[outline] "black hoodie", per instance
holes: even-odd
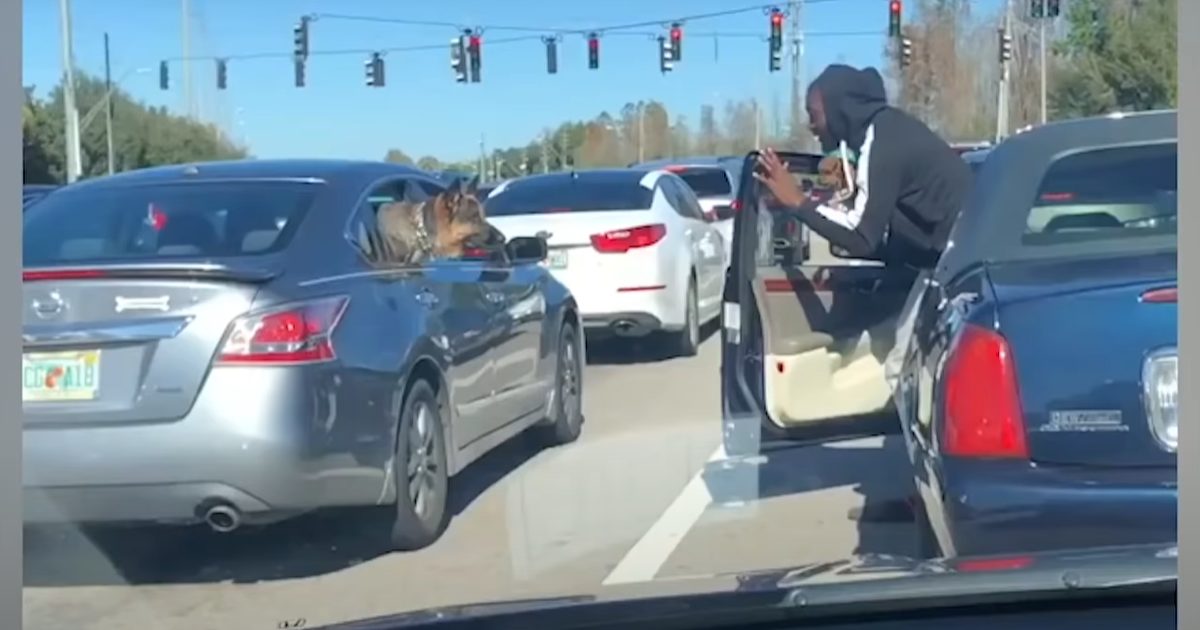
[[[858,191],[851,211],[828,208],[813,200],[796,209],[801,219],[818,234],[854,258],[879,258],[887,262],[922,268],[932,267],[946,244],[951,226],[969,191],[972,179],[969,167],[947,143],[917,119],[887,104],[883,79],[873,67],[860,70],[837,63],[826,68],[810,86],[820,93],[826,119],[826,132],[819,138],[826,153],[844,143],[859,156],[856,178]]]

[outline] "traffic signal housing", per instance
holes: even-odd
[[[224,59],[218,59],[216,62],[217,88],[224,91],[227,87],[227,61]]]
[[[769,72],[776,72],[782,69],[782,50],[784,14],[777,8],[773,8],[770,13],[769,48]]]
[[[1060,0],[1046,0],[1046,17],[1051,18],[1057,18],[1061,12],[1061,5]]]
[[[598,34],[593,32],[587,36],[588,56],[588,68],[592,70],[598,69],[599,65],[600,46]]]
[[[465,35],[455,38],[451,40],[451,66],[455,73],[456,82],[461,83],[466,83],[469,79],[467,65]]]
[[[664,74],[670,72],[674,69],[674,57],[672,47],[672,43],[667,36],[659,36],[657,39],[659,44],[660,54],[660,71]]]
[[[471,33],[468,38],[468,44],[467,48],[469,61],[470,73],[470,81],[476,83],[481,82],[481,59],[482,37],[477,33]]]
[[[672,53],[674,61],[680,61],[682,58],[682,43],[683,33],[681,24],[677,23],[672,23],[669,33],[671,43]]]
[[[294,56],[298,59],[307,59],[309,52],[309,28],[310,18],[304,15],[293,29],[294,37]]]
[[[385,70],[384,62],[382,56],[379,52],[374,52],[365,63],[366,77],[366,85],[370,87],[384,87],[386,83],[384,70]]]
[[[900,67],[907,67],[911,64],[912,52],[912,43],[911,39],[905,37],[900,40]]]
[[[1012,44],[1012,36],[1004,29],[1002,27],[999,31],[999,37],[1000,59],[1001,63],[1006,63],[1012,60],[1013,53]]]
[[[161,91],[169,89],[169,72],[168,63],[165,61],[161,61],[159,69],[159,83]]]
[[[1029,13],[1031,17],[1037,19],[1046,17],[1046,4],[1045,0],[1030,0]]]
[[[889,27],[888,32],[890,37],[901,37],[901,21],[902,5],[900,0],[890,0],[889,5]]]
[[[304,60],[300,58],[296,58],[294,61],[294,87],[301,88],[305,87],[306,81],[306,69]]]
[[[558,69],[557,41],[557,37],[545,37],[544,41],[546,48],[546,62],[548,74],[556,74]]]

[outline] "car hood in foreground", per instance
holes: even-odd
[[[667,616],[752,610],[807,608],[904,600],[947,600],[973,596],[1106,590],[1161,585],[1173,588],[1177,577],[1177,545],[1154,545],[1081,550],[1036,554],[921,561],[902,556],[866,555],[842,561],[815,563],[799,567],[665,579],[625,585],[601,587],[595,595],[571,596],[460,605],[411,612],[328,626],[328,630],[361,630],[419,626],[439,622],[490,617],[522,622],[530,627],[601,623],[608,625]]]

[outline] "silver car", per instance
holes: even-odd
[[[450,184],[405,166],[372,162],[257,160],[154,168],[80,183],[48,195],[24,220],[23,338],[24,504],[26,522],[203,522],[222,532],[332,506],[378,506],[388,513],[394,546],[413,550],[435,541],[447,525],[446,497],[449,479],[487,451],[530,428],[552,445],[573,441],[580,434],[583,351],[577,307],[569,292],[543,268],[546,248],[542,239],[513,238],[486,256],[405,267],[381,259],[375,213],[382,202],[438,195]]]

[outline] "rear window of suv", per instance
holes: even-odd
[[[671,167],[666,169],[681,178],[695,193],[698,198],[728,196],[732,194],[732,189],[728,174],[724,170],[719,168]]]
[[[653,200],[653,191],[640,184],[640,178],[607,176],[595,177],[580,174],[573,177],[569,175],[533,178],[526,180],[515,180],[493,190],[484,203],[487,216],[494,217],[573,212],[612,211],[623,210],[642,210],[650,208]]]
[[[76,262],[122,262],[152,259],[201,257],[214,258],[271,254],[286,247],[311,206],[320,185],[292,182],[204,182],[92,188],[59,191],[40,202],[36,213],[25,213],[23,231],[24,267]]]
[[[1022,245],[1037,247],[1074,244],[1092,244],[1087,248],[1102,251],[1111,247],[1126,247],[1149,237],[1156,244],[1177,238],[1177,142],[1111,147],[1070,154],[1055,161],[1045,175],[1031,209],[1026,215]]]

